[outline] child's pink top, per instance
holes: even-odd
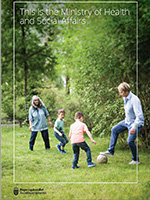
[[[71,141],[71,144],[75,143],[79,143],[84,142],[84,133],[87,133],[88,131],[88,129],[85,123],[81,122],[78,120],[77,121],[73,123],[70,127],[70,130],[69,137]]]

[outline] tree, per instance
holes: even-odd
[[[85,114],[85,119],[89,126],[96,135],[110,133],[110,128],[119,121],[124,118],[123,104],[122,99],[118,98],[117,86],[123,81],[128,82],[131,86],[133,92],[136,93],[136,48],[136,4],[126,5],[126,9],[130,9],[130,15],[113,17],[111,16],[93,16],[87,21],[89,22],[86,26],[82,25],[75,25],[63,27],[58,40],[56,46],[58,47],[57,56],[61,59],[58,59],[59,68],[61,66],[67,66],[70,82],[71,95],[76,95],[80,103],[80,108]],[[149,17],[146,13],[145,7],[146,1],[142,1],[139,10],[143,12],[142,17],[146,21],[139,20],[142,26],[148,25]],[[143,56],[146,60],[140,61],[140,63],[144,61],[143,66],[149,64],[148,55],[148,36],[143,41],[147,50],[145,55],[141,52],[140,58]],[[149,93],[144,92],[145,98],[143,98],[139,92],[139,96],[143,104],[144,114],[148,121],[149,115],[147,111],[147,107],[144,99],[147,98]],[[105,8],[120,9],[123,4],[107,5],[101,7]],[[144,29],[139,39],[140,43],[144,37],[150,34]],[[142,77],[139,83],[140,88],[144,82],[149,86],[148,76],[147,75],[146,83]],[[95,4],[91,6],[93,10],[99,6]],[[144,77],[145,70],[143,70],[142,76]],[[147,123],[145,128],[149,130]],[[148,66],[145,71],[148,73]],[[147,87],[145,87],[145,91],[148,91]]]
[[[33,95],[33,89],[36,94],[35,88],[40,87],[45,78],[48,77],[52,79],[55,77],[55,69],[54,71],[55,57],[52,55],[50,43],[55,35],[55,29],[52,25],[46,26],[36,26],[38,25],[31,26],[28,24],[20,24],[21,18],[20,12],[20,8],[26,8],[30,5],[26,4],[15,4],[15,14],[16,12],[15,19],[15,79],[15,94],[17,98],[24,96],[25,98],[25,109],[27,109],[29,100],[31,99],[31,95]],[[6,99],[9,95],[10,103],[9,107],[13,108],[13,6],[12,2],[6,0],[2,2],[2,9],[3,13],[2,22],[2,106],[7,114],[12,120],[13,113],[13,109],[7,109],[8,101],[7,103]],[[43,8],[43,3],[38,6]],[[28,15],[29,19],[32,17]]]

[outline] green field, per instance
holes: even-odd
[[[53,199],[150,199],[150,175],[149,171],[150,161],[150,152],[139,149],[139,154],[141,163],[138,167],[127,164],[131,161],[129,149],[123,150],[120,148],[119,143],[116,147],[116,153],[114,157],[108,157],[108,164],[98,165],[94,168],[87,168],[86,155],[83,151],[80,152],[79,169],[71,170],[73,155],[70,142],[66,147],[67,154],[60,154],[56,148],[57,141],[53,134],[53,128],[49,129],[49,134],[51,146],[51,150],[45,150],[41,135],[39,132],[38,134],[33,152],[28,150],[28,145],[30,137],[30,133],[27,127],[20,128],[16,127],[15,130],[15,137],[13,141],[13,131],[12,127],[2,127],[1,144],[1,161],[2,165],[1,172],[1,200],[24,199],[33,199],[37,200],[46,199],[44,200]],[[98,138],[94,137],[97,143],[95,146],[87,137],[86,140],[91,149],[92,153],[93,162],[96,162],[96,159],[100,151],[106,150],[109,144],[109,138]],[[28,193],[31,189],[40,189],[46,194],[24,194],[26,188]],[[15,186],[19,189],[19,194],[15,196],[13,192]],[[68,129],[65,129],[67,136],[68,134]],[[13,148],[13,143],[15,144],[15,148]]]

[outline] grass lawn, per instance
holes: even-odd
[[[30,137],[30,133],[27,127],[20,128],[16,127],[15,132],[15,140],[13,141],[13,131],[12,127],[2,127],[1,142],[1,200],[23,199],[28,200],[32,199],[39,200],[43,199],[47,200],[52,199],[78,199],[76,200],[85,199],[150,199],[150,174],[149,170],[150,162],[150,152],[139,149],[139,153],[141,164],[138,166],[131,166],[127,163],[131,161],[131,154],[129,149],[124,150],[120,149],[119,145],[116,146],[116,153],[114,157],[108,157],[108,163],[101,165],[97,164],[97,166],[93,168],[87,168],[86,155],[81,149],[79,163],[80,169],[71,170],[73,154],[70,142],[67,144],[65,149],[68,154],[61,154],[56,148],[57,140],[53,134],[53,128],[49,129],[49,133],[51,148],[50,150],[45,150],[42,138],[40,133],[38,133],[33,152],[28,150],[28,145]],[[88,137],[84,138],[91,148],[93,161],[95,163],[100,151],[106,151],[108,146],[110,138],[93,138],[97,141],[96,145],[92,144]],[[16,186],[19,190],[19,194],[14,196],[13,192]],[[68,135],[68,129],[66,129],[66,135]],[[15,145],[15,149],[13,149],[13,142]],[[44,192],[44,194],[39,194],[40,192]],[[36,190],[38,190],[38,194],[36,194]]]

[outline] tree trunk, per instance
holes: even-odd
[[[23,62],[24,68],[24,77],[25,85],[24,89],[25,103],[25,110],[27,110],[27,97],[26,99],[27,95],[27,91],[28,93],[27,88],[28,73],[28,65],[26,59],[26,53],[25,38],[25,33],[24,26],[20,26],[22,27],[22,41],[23,47],[22,51],[24,56],[24,62],[23,60],[24,64]]]
[[[24,94],[26,98],[25,99],[25,110],[27,110],[27,84],[28,70],[28,66],[26,62],[24,63],[25,77],[25,90]]]
[[[22,120],[19,120],[19,127],[22,127]]]
[[[69,81],[70,79],[68,75],[66,77],[66,94],[69,95],[70,93],[70,85]]]

